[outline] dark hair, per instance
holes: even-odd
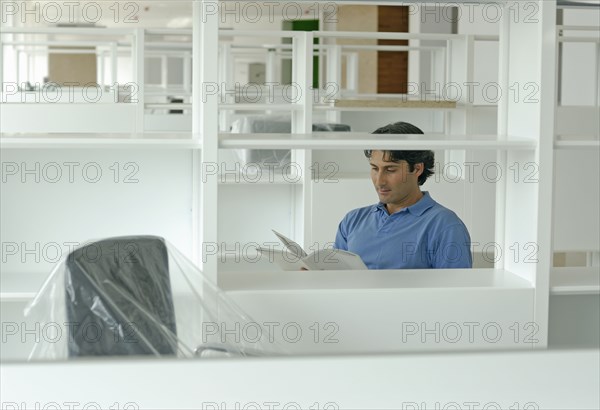
[[[423,185],[426,180],[434,173],[434,154],[432,150],[418,151],[392,150],[384,150],[384,160],[389,161],[398,162],[403,160],[408,163],[410,172],[414,171],[415,164],[424,163],[424,168],[423,172],[418,179],[418,184]],[[424,134],[422,130],[412,124],[403,122],[397,122],[377,129],[372,134]],[[367,158],[371,158],[372,150],[365,150],[364,153]]]

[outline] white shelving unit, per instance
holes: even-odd
[[[376,302],[386,292],[385,300],[398,309],[410,309],[410,301],[426,300],[430,305],[419,305],[429,313],[417,318],[427,323],[443,320],[496,320],[504,325],[536,323],[538,341],[525,345],[503,344],[502,348],[546,348],[548,331],[548,299],[550,294],[598,292],[588,269],[568,278],[565,272],[552,268],[552,200],[555,149],[598,148],[598,141],[554,140],[555,85],[556,49],[556,1],[528,2],[537,8],[536,22],[511,19],[517,9],[525,16],[531,11],[518,3],[500,3],[504,14],[500,34],[500,89],[507,90],[518,88],[525,96],[524,84],[538,83],[537,98],[528,100],[506,93],[495,107],[481,107],[462,98],[454,109],[408,108],[402,110],[440,114],[432,123],[444,129],[421,136],[374,136],[366,132],[338,133],[310,133],[313,121],[319,114],[335,119],[346,113],[393,113],[396,109],[336,107],[314,102],[311,93],[314,38],[365,38],[445,40],[447,46],[434,50],[443,64],[433,73],[447,81],[468,82],[473,79],[473,42],[496,40],[489,36],[327,32],[221,31],[221,35],[293,38],[290,51],[294,63],[293,80],[303,92],[294,104],[222,104],[219,93],[205,93],[202,85],[222,83],[223,71],[214,57],[219,54],[219,15],[203,15],[203,1],[194,2],[194,21],[205,21],[190,30],[122,30],[117,33],[130,38],[134,78],[144,85],[143,60],[147,52],[160,53],[166,44],[148,38],[158,34],[186,34],[192,42],[176,50],[201,63],[188,73],[191,96],[190,103],[169,104],[146,101],[153,91],[142,93],[136,104],[118,104],[133,127],[118,132],[39,134],[5,134],[0,140],[3,157],[17,163],[28,156],[37,160],[45,155],[62,162],[71,155],[93,161],[96,155],[109,157],[117,153],[169,171],[167,179],[154,175],[152,182],[135,188],[138,201],[127,197],[124,202],[141,208],[156,197],[169,201],[171,194],[162,194],[175,184],[181,189],[183,207],[170,202],[163,211],[154,202],[145,216],[153,219],[147,230],[175,236],[206,275],[227,291],[258,320],[328,320],[328,315],[351,328],[353,315],[362,317],[362,323],[381,314],[370,331],[381,331],[390,315],[397,313]],[[496,184],[494,241],[501,249],[493,268],[463,272],[339,272],[320,274],[301,272],[280,275],[270,274],[259,265],[240,274],[234,266],[219,263],[223,253],[202,245],[252,241],[237,232],[238,220],[250,224],[268,222],[273,209],[260,213],[260,198],[250,198],[249,192],[259,197],[264,192],[285,197],[276,209],[296,241],[309,247],[314,241],[316,228],[325,219],[319,209],[323,192],[310,173],[312,165],[331,151],[371,149],[431,149],[448,152],[449,158],[465,161],[486,151],[496,153],[495,163],[507,173],[512,165],[538,164],[538,182],[531,184],[507,177]],[[301,169],[301,179],[291,182],[279,174],[273,181],[235,182],[236,175],[214,168],[207,174],[206,165],[221,164],[220,152],[233,149],[291,149],[293,160]],[[228,134],[219,129],[218,119],[224,111],[251,111],[288,111],[292,119],[292,134]],[[192,111],[190,132],[144,132],[145,109],[182,109]],[[10,271],[2,291],[3,299],[24,298],[33,292],[18,284],[17,273]],[[497,119],[496,134],[480,133],[476,116],[482,112]],[[363,182],[357,171],[344,169],[338,176],[350,190]],[[323,43],[318,51],[340,62],[345,49],[352,51],[352,44],[337,48]],[[359,352],[361,342],[370,353],[378,349],[366,337],[341,347],[348,352]],[[331,66],[325,71],[327,80],[339,79],[341,68]],[[120,216],[113,224],[127,229],[129,214]],[[470,310],[485,312],[495,316],[470,316]],[[55,219],[70,217],[53,207]],[[83,231],[68,226],[69,235],[81,235]],[[319,346],[304,346],[305,351],[319,353]],[[354,325],[347,334],[360,334],[360,325]],[[300,315],[316,298],[319,302],[304,315]],[[14,29],[15,34],[30,33],[32,29]],[[498,346],[481,344],[474,348],[493,349]],[[74,206],[84,206],[88,203],[79,197]],[[34,189],[14,192],[31,196]],[[369,98],[374,96],[357,95],[347,90],[346,95]],[[398,345],[385,345],[385,351],[393,351]],[[179,218],[174,225],[169,217],[174,214]],[[130,226],[143,230],[138,220]],[[440,320],[439,311],[451,312]],[[101,206],[94,202],[93,209],[100,213]],[[48,229],[58,229],[54,220]],[[37,187],[44,195],[50,190]],[[233,200],[225,207],[224,198]],[[100,28],[94,35],[106,34]],[[64,33],[78,34],[68,28]],[[220,229],[226,225],[226,236]]]
[[[600,27],[586,25],[594,22],[594,17],[580,15],[578,19],[566,14],[561,17],[557,29],[558,67],[559,79],[556,112],[556,126],[554,142],[554,161],[553,252],[564,259],[552,268],[550,275],[550,342],[552,346],[563,347],[597,348],[599,339],[600,301],[600,238],[598,234],[600,227],[598,208],[600,202],[599,181],[600,167],[600,125],[598,121],[600,86],[598,75],[600,68]],[[567,174],[575,162],[581,175],[585,175],[585,188],[578,187]],[[586,64],[573,64],[573,54],[586,55]],[[574,260],[579,255],[579,261]]]
[[[553,141],[543,136],[555,134],[553,124],[555,92],[555,72],[541,68],[555,66],[555,26],[556,4],[552,2],[536,2],[538,20],[536,24],[503,18],[500,37],[500,87],[506,91],[516,84],[539,83],[539,97],[536,101],[502,98],[498,108],[498,131],[496,136],[483,136],[472,133],[469,124],[455,117],[450,123],[449,135],[434,136],[429,140],[419,140],[410,136],[395,138],[370,135],[366,133],[307,134],[313,112],[312,101],[306,98],[296,104],[303,108],[292,111],[292,134],[219,135],[219,146],[223,148],[250,149],[287,149],[299,150],[301,169],[307,169],[311,162],[312,151],[319,150],[384,148],[388,149],[423,148],[451,149],[459,152],[483,149],[498,151],[497,162],[504,171],[513,163],[521,164],[534,163],[540,164],[539,183],[533,184],[505,180],[497,185],[496,198],[496,229],[495,240],[504,252],[495,264],[495,269],[500,269],[531,284],[530,304],[524,303],[522,313],[539,328],[539,340],[531,347],[544,348],[547,342],[547,320],[551,258],[550,228],[551,224],[551,208],[546,206],[552,199],[552,171]],[[308,62],[312,60],[312,45],[314,36],[327,36],[353,38],[364,37],[365,33],[305,33],[281,32],[277,35],[293,38],[294,79],[301,86],[304,95],[308,94],[308,84],[312,84]],[[296,224],[295,238],[306,245],[311,243],[311,228],[315,222],[313,186],[305,180],[297,197],[296,209],[304,209],[303,220]],[[449,69],[454,76],[466,80],[470,78],[468,58],[473,39],[467,37],[464,43],[454,43],[453,52],[464,55],[464,60],[456,59],[449,63]],[[265,293],[259,292],[254,295],[247,293],[239,302],[261,320],[267,312],[257,307],[262,302],[265,307]],[[402,39],[420,37],[403,34],[382,34],[377,33],[371,37]],[[530,244],[535,246],[535,259],[528,259],[522,255]],[[204,218],[214,217],[217,208],[203,208]],[[509,257],[509,248],[521,250],[517,259]],[[204,270],[210,277],[217,277],[217,270]],[[205,131],[201,132],[205,140],[216,134]],[[263,33],[247,32],[243,35],[267,35]],[[208,100],[215,111],[219,103]],[[282,296],[293,290],[281,288]],[[462,286],[477,287],[467,281]],[[235,293],[238,289],[233,286],[229,291]],[[514,5],[524,12],[523,5]],[[448,36],[451,42],[459,37]],[[217,242],[219,237],[213,236],[212,241]],[[214,29],[212,39],[218,32]]]

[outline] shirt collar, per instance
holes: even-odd
[[[430,195],[428,191],[423,191],[423,197],[416,203],[404,209],[399,212],[407,211],[416,216],[420,216],[427,210],[432,207],[436,203]],[[380,210],[387,213],[387,210],[384,203],[380,202],[372,207],[372,213]]]

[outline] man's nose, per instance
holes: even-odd
[[[379,187],[381,186],[385,186],[385,176],[382,171],[378,172],[377,171],[375,178],[375,185]]]

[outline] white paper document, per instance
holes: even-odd
[[[368,269],[359,256],[353,253],[337,249],[321,249],[308,254],[304,251],[300,245],[276,231],[272,231],[286,247],[283,251],[269,248],[257,248],[261,253],[277,264],[284,270],[300,270],[303,268],[309,270],[364,270]]]

